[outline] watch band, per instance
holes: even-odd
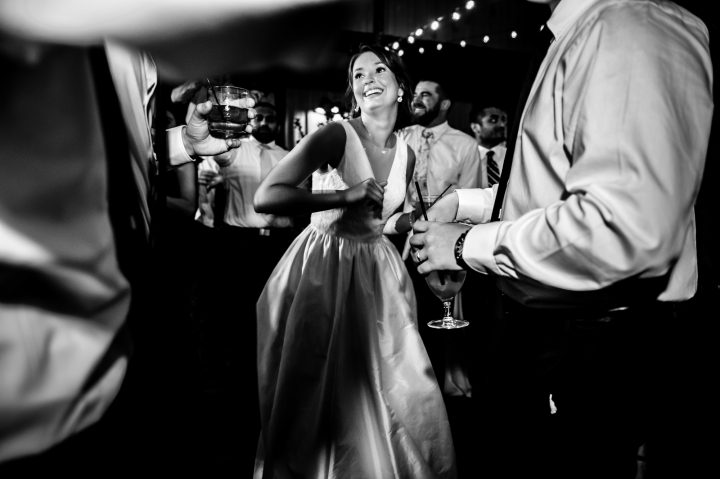
[[[469,267],[463,258],[463,252],[465,239],[470,229],[465,230],[458,238],[455,244],[454,249],[455,258],[457,265],[466,270],[470,269]]]

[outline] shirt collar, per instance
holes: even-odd
[[[487,153],[489,151],[494,151],[496,155],[499,153],[499,149],[506,146],[506,142],[502,142],[489,149],[482,146],[482,145],[478,144],[479,152],[480,150],[481,157],[484,157]]]
[[[547,22],[547,26],[556,39],[565,33],[575,22],[579,16],[595,4],[603,0],[561,0],[552,13]]]
[[[253,144],[254,146],[259,147],[262,145],[255,137],[251,136],[250,136],[248,140],[248,142]],[[276,143],[274,140],[270,142],[263,145],[269,149],[276,149],[277,147]]]
[[[425,130],[433,132],[433,137],[436,139],[440,137],[443,134],[450,128],[448,123],[449,122],[445,121],[430,128],[419,126],[421,135]]]

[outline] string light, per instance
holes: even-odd
[[[475,8],[476,2],[472,0],[467,0],[462,5],[455,8],[446,16],[439,16],[432,20],[427,24],[418,27],[407,36],[404,41],[409,45],[414,44],[428,29],[434,32],[440,29],[445,18],[450,18],[453,22],[457,22],[463,18],[463,11],[469,11]],[[404,50],[400,49],[403,39],[399,39],[392,42],[392,44],[388,43],[387,49],[391,48],[397,51],[399,55]],[[517,30],[511,30],[508,36],[512,39],[518,38],[519,34]],[[492,38],[486,33],[482,38],[482,44],[488,44]],[[457,43],[461,48],[465,48],[469,43],[464,39]],[[442,42],[436,44],[437,51],[441,51],[444,47]],[[417,51],[421,54],[425,53],[425,48],[419,46]],[[493,33],[498,35],[498,32]]]

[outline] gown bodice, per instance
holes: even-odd
[[[381,218],[374,218],[371,211],[362,203],[355,206],[328,210],[312,213],[311,223],[315,228],[349,238],[360,240],[370,240],[380,236],[385,222],[403,203],[406,190],[407,145],[401,138],[397,137],[395,152],[385,191]],[[343,190],[374,176],[371,165],[357,132],[348,121],[341,121],[342,126],[345,130],[347,139],[343,156],[337,167],[324,171],[319,170],[313,173],[312,180],[313,192]]]

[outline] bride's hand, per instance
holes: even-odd
[[[384,194],[384,188],[387,182],[378,182],[373,178],[368,178],[362,182],[344,191],[344,199],[347,205],[354,205],[360,203],[364,203],[372,210],[375,217],[381,217]]]

